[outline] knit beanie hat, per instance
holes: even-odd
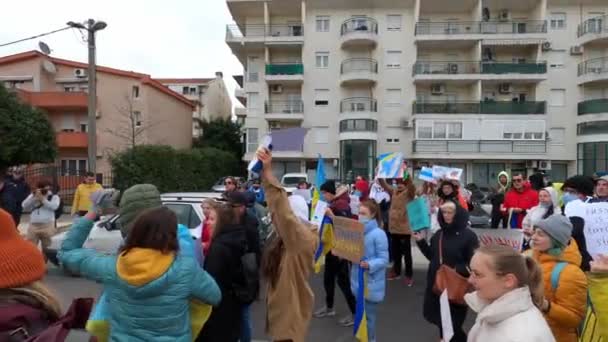
[[[137,216],[142,212],[148,209],[156,208],[162,206],[160,193],[154,184],[139,184],[133,186],[125,191],[122,195],[119,205],[119,220],[121,232],[124,239],[127,236]]]
[[[42,279],[46,272],[45,262],[42,254],[38,248],[33,244],[20,236],[12,217],[8,212],[0,209],[0,289],[5,289],[23,286]]]
[[[327,181],[321,185],[320,190],[321,191],[327,192],[333,195],[337,194],[336,193],[336,186],[334,181],[330,180]]]
[[[588,196],[592,196],[594,192],[594,182],[592,178],[588,176],[578,175],[567,179],[563,184],[562,189],[569,188],[575,189],[579,193]]]
[[[567,217],[560,215],[552,215],[546,219],[542,220],[535,225],[541,229],[554,240],[558,243],[563,247],[567,246],[572,234],[573,227],[570,221]]]

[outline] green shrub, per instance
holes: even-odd
[[[155,145],[138,146],[120,153],[111,158],[114,180],[114,188],[125,189],[135,184],[148,183],[156,185],[161,192],[177,192],[208,191],[219,177],[233,174],[239,167],[239,162],[233,154],[214,148],[207,148],[187,150],[176,150],[169,146]]]

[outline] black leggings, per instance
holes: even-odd
[[[402,268],[402,258],[406,259],[405,260],[405,276],[411,278],[413,275],[413,263],[411,247],[411,235],[399,234],[391,234],[391,241],[393,256],[394,258],[393,263],[393,270],[396,275],[400,275]]]
[[[330,252],[325,257],[324,280],[324,287],[326,294],[326,308],[334,308],[334,302],[335,284],[337,279],[338,285],[344,296],[351,312],[354,316],[356,308],[356,300],[351,290],[350,286],[349,265],[348,261],[335,256]]]

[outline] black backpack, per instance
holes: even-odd
[[[240,302],[246,305],[250,304],[255,301],[258,297],[260,286],[260,280],[259,271],[257,263],[257,256],[249,247],[249,245],[246,239],[244,252],[240,259],[239,281],[233,282],[233,289],[236,296]]]
[[[59,205],[57,209],[55,211],[55,220],[58,220],[64,213],[64,203],[60,196],[58,195],[57,195],[59,198]],[[49,202],[52,198],[52,196],[49,196]]]

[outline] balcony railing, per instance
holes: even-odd
[[[268,113],[291,114],[300,114],[304,112],[304,106],[303,101],[299,100],[295,100],[291,101],[269,101],[265,103],[265,113],[270,114]]]
[[[578,26],[578,38],[587,34],[595,34],[608,33],[608,15],[603,15],[605,16],[600,16],[588,19]]]
[[[376,20],[372,18],[366,17],[355,17],[357,18],[352,18],[345,21],[341,26],[341,35],[346,35],[350,33],[371,33],[378,34],[378,25]]]
[[[516,63],[494,62],[478,62],[474,61],[466,62],[451,61],[449,62],[441,61],[437,62],[425,61],[419,61],[414,64],[413,71],[413,75],[432,75],[434,74],[439,75],[450,74],[454,75],[459,74],[514,74],[543,74],[547,72],[546,62],[530,63]]]
[[[415,140],[413,143],[413,151],[416,153],[435,153],[439,152],[462,153],[519,153],[523,154],[536,153],[546,153],[546,141],[540,140],[450,140]]]
[[[353,97],[351,98],[347,98],[341,101],[340,106],[340,113],[351,112],[377,112],[377,100],[372,98],[360,97]]]
[[[581,76],[589,74],[608,74],[608,57],[601,57],[599,58],[591,59],[580,63],[578,66],[578,75]]]
[[[353,58],[345,60],[341,64],[341,74],[346,74],[352,72],[367,72],[378,73],[378,64],[376,60],[368,58]]]
[[[299,63],[273,63],[266,65],[266,75],[299,75],[303,74],[304,70],[303,64]]]
[[[420,22],[416,23],[415,31],[415,35],[445,35],[468,34],[516,34],[543,33],[547,33],[547,23],[543,20],[524,20],[520,21],[482,21],[460,22],[456,21],[452,22]]]
[[[595,99],[591,100],[583,101],[578,103],[578,115],[588,114],[603,113],[608,113],[608,99]]]
[[[303,24],[297,23],[292,24],[273,24],[269,25],[261,24],[252,24],[239,26],[237,25],[227,25],[227,39],[236,39],[245,37],[248,38],[258,37],[262,38],[267,37],[302,37],[304,33]]]
[[[416,114],[546,114],[546,102],[523,102],[499,101],[495,102],[491,101],[485,101],[483,102],[415,102],[413,105],[413,113]]]

